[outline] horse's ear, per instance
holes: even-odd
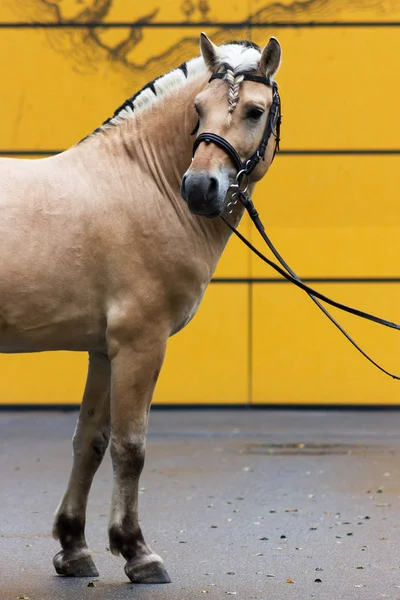
[[[202,56],[207,66],[212,72],[216,71],[219,65],[218,52],[218,47],[213,44],[206,34],[203,31],[200,36],[200,48]]]
[[[268,43],[265,47],[262,52],[260,63],[260,70],[263,76],[267,78],[272,78],[275,74],[279,68],[281,61],[281,47],[278,41],[275,37],[271,37]]]

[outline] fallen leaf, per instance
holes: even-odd
[[[288,579],[287,578],[286,583],[291,584],[293,584],[295,582],[290,579]]]

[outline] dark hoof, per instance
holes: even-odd
[[[166,570],[161,558],[156,555],[151,555],[149,556],[144,556],[127,562],[125,566],[125,572],[132,583],[153,584],[161,584],[170,583],[171,580]]]
[[[53,559],[53,564],[57,573],[58,574],[63,576],[78,577],[98,577],[99,574],[88,550],[83,550],[73,553],[67,553],[61,550]]]

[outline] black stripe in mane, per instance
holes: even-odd
[[[186,79],[188,75],[188,71],[186,62],[184,62],[178,67],[183,73],[185,77]]]
[[[126,100],[114,111],[113,115],[104,121],[101,127],[96,129],[90,134],[81,140],[81,142],[87,139],[91,135],[103,131],[103,127],[112,124],[113,119],[117,117],[127,108],[134,112],[135,108],[134,104],[136,99],[148,88],[156,97],[157,93],[155,83],[169,73],[164,73],[149,82],[132,96]],[[261,52],[261,48],[256,44],[249,40],[244,40],[240,41],[234,40],[223,45],[239,45],[245,48],[252,48]],[[188,78],[188,71],[187,62],[185,62],[170,71],[179,70],[181,71],[186,79]],[[228,64],[220,66],[225,70],[233,70]],[[250,68],[247,72],[252,72],[256,70]]]
[[[223,45],[241,45],[245,47],[246,48],[252,48],[257,50],[261,52],[262,50],[260,46],[259,46],[255,43],[249,40],[245,40],[241,41],[234,40],[234,41],[227,42]]]

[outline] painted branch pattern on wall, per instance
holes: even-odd
[[[66,54],[74,62],[74,68],[84,73],[96,69],[99,60],[106,59],[115,67],[122,67],[137,75],[139,85],[144,83],[143,75],[146,71],[146,81],[156,76],[198,53],[198,34],[180,35],[177,29],[179,39],[171,43],[165,42],[165,47],[152,55],[146,51],[139,53],[145,56],[138,61],[137,53],[138,45],[145,43],[150,30],[144,30],[143,23],[151,23],[161,19],[165,21],[166,3],[159,6],[150,6],[149,11],[138,14],[138,3],[125,0],[25,0],[22,6],[14,3],[16,11],[26,19],[34,21],[69,22],[73,23],[122,21],[135,22],[135,26],[129,26],[125,29],[90,28],[50,30],[46,34],[53,49]],[[266,2],[262,0],[254,0],[250,5],[251,14],[245,21],[256,24],[263,22],[291,21],[340,20],[345,10],[346,15],[366,11],[380,16],[393,14],[399,10],[398,0],[353,0],[349,3],[345,0],[294,0],[286,2]],[[173,2],[168,3],[168,9],[174,8],[179,11],[181,24],[210,20],[216,25],[207,30],[217,44],[235,37],[244,39],[249,36],[249,25],[232,32],[218,26],[218,20],[213,13],[213,7],[208,0],[177,0],[177,5]],[[233,21],[237,20],[227,3],[224,20]]]

